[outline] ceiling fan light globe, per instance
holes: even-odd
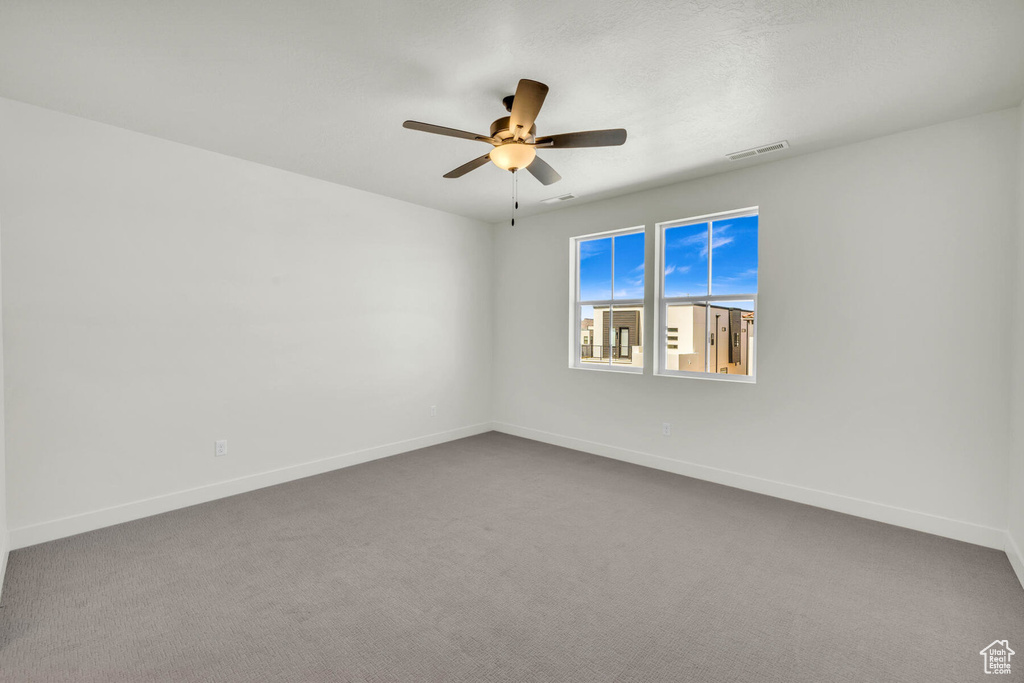
[[[496,147],[490,152],[490,158],[493,163],[504,170],[514,170],[526,168],[534,160],[536,153],[533,147],[519,142],[509,142]]]

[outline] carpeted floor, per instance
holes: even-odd
[[[1000,552],[496,433],[490,433],[17,551],[11,554],[0,616],[0,681],[188,682],[211,681],[581,681],[927,682],[984,680],[980,650],[998,637],[1024,654],[1024,592]]]

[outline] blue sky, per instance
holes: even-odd
[[[606,300],[612,298],[612,242],[614,239],[615,265],[615,299],[644,299],[644,274],[645,236],[642,232],[633,234],[580,242],[580,288],[581,300]]]
[[[585,241],[580,244],[580,300],[603,300],[611,298],[611,266],[612,240],[615,239],[615,298],[643,299],[644,294],[644,233]],[[712,226],[712,294],[756,293],[758,260],[757,251],[758,220],[757,215],[714,222]],[[665,296],[696,296],[708,294],[707,279],[708,257],[708,223],[667,229],[665,233]]]
[[[714,222],[711,227],[712,243],[712,281],[711,294],[756,293],[758,260],[757,244],[758,226],[757,215]],[[708,223],[669,229],[665,233],[665,261],[666,267],[665,296],[695,296],[708,294],[707,278],[708,258]]]

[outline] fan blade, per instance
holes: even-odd
[[[488,153],[465,164],[451,171],[443,176],[445,178],[458,178],[475,169],[486,164],[490,161],[489,153]]]
[[[544,185],[550,185],[560,180],[561,176],[549,165],[538,156],[527,166],[527,170]]]
[[[537,147],[556,148],[577,148],[611,146],[623,145],[627,136],[626,130],[622,128],[602,130],[578,132],[541,137],[536,139],[534,143]]]
[[[441,135],[472,140],[477,140],[485,142],[491,142],[491,138],[486,136],[451,128],[414,121],[408,120],[403,123],[403,128]]]
[[[529,133],[541,108],[549,89],[545,84],[527,79],[521,79],[518,84],[510,114],[509,129],[516,140],[524,139]]]

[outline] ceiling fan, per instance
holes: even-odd
[[[514,94],[504,98],[503,103],[511,115],[496,120],[491,124],[489,137],[455,129],[408,120],[402,124],[407,129],[484,142],[494,146],[491,151],[445,174],[444,178],[458,178],[490,161],[502,169],[514,172],[524,168],[546,186],[556,182],[562,178],[553,168],[535,154],[538,148],[555,149],[612,146],[622,145],[626,139],[626,130],[622,128],[579,132],[537,137],[535,121],[549,89],[544,83],[522,78]]]

